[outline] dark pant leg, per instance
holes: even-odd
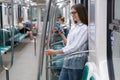
[[[68,70],[64,68],[62,68],[59,78],[59,80],[69,80],[68,75]]]
[[[68,72],[69,80],[81,80],[83,71],[82,69],[69,69]]]

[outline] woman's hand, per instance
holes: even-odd
[[[47,49],[49,50],[45,50],[45,54],[49,56],[53,55],[55,52],[55,50],[51,49]]]

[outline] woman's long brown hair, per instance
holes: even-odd
[[[87,25],[88,25],[88,16],[87,11],[83,5],[81,4],[76,4],[72,6],[71,9],[74,8],[78,14],[79,18],[81,21],[83,23]]]

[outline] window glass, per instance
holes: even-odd
[[[41,8],[41,21],[44,21],[46,11],[45,8]]]
[[[119,70],[120,66],[119,61],[120,63],[120,41],[119,43],[120,39],[120,33],[115,31],[114,30],[112,35],[114,36],[110,38],[112,39],[110,40],[113,40],[112,45],[112,50],[113,54],[112,52],[113,62],[113,66],[114,70],[115,80],[120,80],[120,74]]]
[[[91,50],[95,50],[95,44],[96,46],[95,41],[96,35],[95,34],[96,30],[95,32],[95,0],[89,0],[88,4],[89,3],[88,7],[89,5],[88,15],[88,19],[89,25],[88,23],[89,29],[89,49]]]
[[[114,31],[113,31],[111,35],[112,45],[112,54],[113,66],[114,72],[115,80],[120,80],[120,71],[119,73],[120,63],[119,65],[120,61],[120,32]],[[114,0],[115,2],[114,3],[114,7],[113,5],[114,9],[114,19],[120,20],[120,8],[119,10],[120,6],[120,0]],[[119,23],[115,23],[117,28],[115,29],[119,29],[120,24]]]
[[[75,0],[76,5],[78,3],[80,3],[80,0]]]
[[[119,19],[120,21],[120,0],[115,0],[115,4],[114,11],[115,9],[114,14],[115,14],[114,17],[115,19]]]

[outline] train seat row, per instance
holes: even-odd
[[[18,29],[16,28],[18,27],[15,27],[13,28],[14,32],[14,38],[12,36],[12,29],[11,28],[1,29],[0,30],[0,51],[1,55],[2,55],[8,51],[11,47],[11,40],[14,39],[14,41],[15,44],[27,36],[27,34],[24,34],[20,33]]]

